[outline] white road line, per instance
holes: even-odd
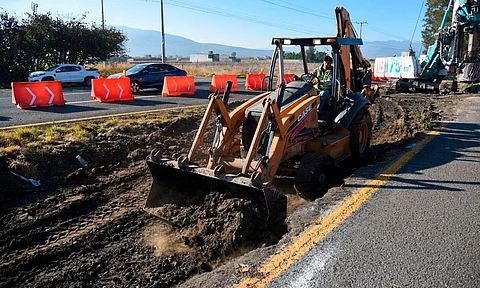
[[[99,102],[95,100],[86,100],[84,101],[78,101],[70,102],[72,101],[67,101],[68,104],[75,104],[88,103]],[[135,97],[135,99],[150,98],[155,98],[160,96],[153,95],[151,96],[139,96]]]

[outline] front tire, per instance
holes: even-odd
[[[319,152],[308,152],[303,155],[300,165],[295,178],[294,188],[302,197],[307,199],[312,200],[322,196],[328,189],[331,185],[335,167],[333,159],[327,154]]]
[[[357,113],[357,114],[350,125],[349,129],[350,131],[350,141],[349,146],[351,154],[352,159],[355,164],[359,166],[365,163],[368,158],[370,154],[370,145],[372,133],[372,122],[370,114],[366,108],[362,107]]]
[[[131,84],[131,89],[132,93],[136,93],[140,91],[140,86],[139,82],[135,81],[132,81]]]
[[[54,81],[56,80],[52,77],[45,77],[41,79],[42,82],[47,81]]]

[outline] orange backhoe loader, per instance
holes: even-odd
[[[372,125],[368,107],[372,103],[374,91],[370,87],[371,72],[369,63],[364,59],[359,47],[363,41],[356,37],[348,12],[342,7],[336,7],[337,35],[333,37],[295,38],[274,38],[271,43],[275,46],[268,78],[269,91],[252,98],[231,111],[227,110],[229,89],[222,95],[216,93],[210,94],[208,106],[188,155],[176,160],[164,159],[159,155],[152,154],[147,160],[154,181],[145,206],[148,211],[158,215],[154,210],[169,204],[182,206],[202,202],[206,194],[212,191],[222,192],[232,197],[245,197],[261,203],[268,212],[268,222],[273,223],[285,218],[287,198],[272,185],[274,177],[283,173],[295,173],[295,189],[303,196],[311,199],[319,196],[325,188],[334,165],[349,157],[359,162],[364,161],[369,152]],[[327,45],[332,50],[333,66],[333,82],[331,95],[319,113],[317,108],[322,100],[313,84],[315,76],[308,73],[305,47]],[[283,81],[277,90],[272,90],[277,61],[281,79],[284,79],[283,46],[298,45],[303,56],[304,74],[296,81],[287,84]],[[203,141],[211,117],[216,117],[215,135],[208,152],[210,156],[206,168],[195,164],[195,155]]]

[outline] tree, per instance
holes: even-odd
[[[0,88],[4,82],[9,84],[10,79],[19,77],[25,73],[24,69],[15,69],[20,63],[16,62],[20,60],[22,54],[19,50],[22,44],[23,32],[17,19],[11,16],[6,12],[1,12],[0,17]]]
[[[312,46],[305,51],[307,62],[312,63],[317,63],[322,62],[327,54],[327,53],[319,51],[318,51]],[[300,52],[299,53],[291,52],[284,52],[284,59],[302,59],[302,56]]]
[[[35,6],[25,20],[20,21],[4,12],[0,13],[0,86],[7,86],[14,81],[26,81],[28,72],[47,68],[56,64],[65,63],[83,64],[104,61],[114,56],[125,57],[125,50],[124,45],[126,37],[123,33],[113,28],[104,29],[94,24],[89,27],[84,21],[85,15],[77,19],[73,18],[65,20],[57,17],[53,17],[50,13],[39,14]]]
[[[301,53],[289,52],[284,52],[284,59],[300,59],[302,58]]]
[[[317,63],[322,62],[327,54],[326,52],[316,50],[315,47],[311,46],[306,51],[307,62],[312,63]]]
[[[449,0],[427,0],[425,5],[427,8],[425,15],[422,34],[422,39],[424,44],[424,48],[428,49],[429,46],[433,45],[436,40],[436,35],[440,26],[446,10],[449,4]],[[451,18],[447,20],[451,22]]]

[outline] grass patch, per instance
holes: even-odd
[[[93,136],[89,130],[88,131],[84,124],[75,124],[69,128],[67,133],[65,136],[65,140],[72,142],[76,142],[85,143],[89,141],[92,137]]]
[[[112,118],[108,120],[102,125],[102,127],[107,128],[109,128],[117,126],[119,122],[118,118]]]
[[[17,129],[16,129],[11,132],[2,132],[0,135],[0,142],[2,146],[13,145],[20,145],[23,143],[28,143],[33,142],[38,140],[40,132],[38,128],[19,128]]]
[[[72,124],[23,128],[18,128],[13,130],[0,132],[0,153],[10,153],[21,150],[24,147],[37,147],[55,143],[59,141],[70,142],[87,143],[93,140],[100,133],[109,136],[109,130],[116,131],[112,133],[124,133],[133,134],[143,128],[153,125],[162,124],[185,118],[195,117],[203,115],[205,108],[199,108],[181,109],[153,114],[113,118],[106,120],[98,120],[87,122]]]
[[[62,139],[65,134],[67,130],[67,128],[66,127],[58,126],[50,126],[45,128],[41,137],[44,143],[50,143],[54,141],[58,141]]]
[[[429,130],[433,129],[436,126],[434,122],[430,119],[426,119],[422,122],[424,129]]]

